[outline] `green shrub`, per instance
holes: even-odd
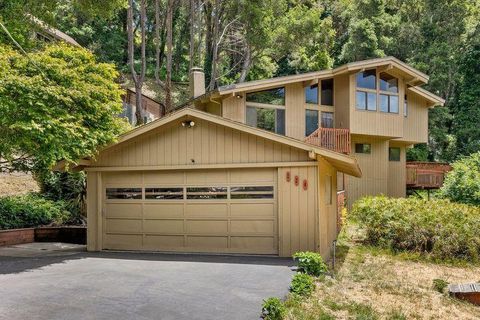
[[[314,276],[319,276],[324,273],[328,270],[327,266],[323,260],[323,259],[319,253],[311,252],[298,252],[293,255],[293,257],[297,262],[298,267],[300,271],[308,274]]]
[[[67,220],[69,216],[69,212],[65,208],[65,203],[60,201],[56,202],[43,198],[36,194],[26,194],[28,195],[6,197],[0,198],[0,229],[9,229],[33,227],[50,224],[60,224]]]
[[[391,249],[395,251],[407,251],[423,253],[427,253],[435,259],[447,260],[458,259],[469,261],[478,261],[480,254],[480,237],[477,236],[480,229],[480,207],[454,203],[447,200],[429,200],[411,198],[403,199],[396,199],[380,196],[378,197],[367,197],[359,200],[354,204],[350,217],[358,222],[360,226],[366,231],[366,243],[373,245]]]
[[[290,290],[291,292],[302,296],[306,296],[311,294],[315,288],[315,284],[313,279],[310,275],[303,273],[296,273],[293,278],[291,283]]]
[[[453,170],[447,174],[439,195],[444,198],[447,198],[453,201],[474,205],[480,205],[480,151],[465,158],[455,162],[452,164]]]
[[[444,291],[448,286],[449,283],[446,281],[442,279],[434,279],[433,282],[433,289],[439,292],[440,293],[444,293]]]
[[[267,320],[279,320],[283,319],[286,313],[286,308],[282,301],[278,298],[274,297],[270,297],[270,298],[264,300],[262,308],[262,317]]]

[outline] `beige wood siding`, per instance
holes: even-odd
[[[278,169],[279,226],[280,234],[280,256],[290,256],[298,251],[317,251],[317,243],[316,236],[318,233],[318,218],[315,214],[318,212],[317,195],[317,167],[287,167]],[[307,190],[304,190],[303,185],[305,179],[308,184]],[[295,177],[298,177],[299,183],[295,186]],[[290,181],[287,181],[287,173],[290,173]]]
[[[362,170],[362,178],[348,177],[346,185],[348,204],[349,208],[357,199],[367,195],[373,195],[386,194],[388,191],[388,140],[375,137],[361,136],[352,136],[352,154],[358,161],[359,165]],[[355,153],[355,143],[367,143],[371,144],[371,154],[363,154]]]
[[[335,128],[350,128],[350,107],[350,88],[349,83],[350,79],[348,75],[342,75],[334,78],[334,87],[335,121]]]
[[[387,137],[402,137],[404,129],[403,120],[403,103],[404,89],[403,80],[399,79],[399,114],[379,112],[379,104],[378,93],[377,96],[377,111],[358,110],[356,107],[356,74],[352,74],[350,77],[351,98],[350,109],[350,130],[352,134],[357,134]]]
[[[225,99],[222,102],[223,117],[232,120],[243,123],[246,121],[245,117],[245,96],[246,96],[243,92],[240,97],[232,96]]]
[[[195,126],[191,128],[182,127],[179,121],[139,137],[133,141],[120,144],[101,153],[94,166],[166,166],[216,164],[253,163],[287,162],[296,161],[310,161],[307,152],[243,132],[201,120],[196,120]]]
[[[408,109],[408,113],[407,117],[404,117],[404,136],[398,140],[411,142],[414,143],[428,143],[428,112],[427,103],[425,99],[413,93],[409,92],[407,93]]]
[[[286,120],[286,135],[290,137],[302,140],[305,138],[305,111],[304,104],[305,106],[304,89],[302,83],[296,83],[285,86],[285,99],[286,109],[285,114]]]
[[[104,173],[104,188],[125,188],[134,187],[141,188],[156,187],[202,187],[221,186],[229,188],[236,186],[273,186],[274,199],[196,199],[170,200],[149,200],[143,195],[142,199],[105,199],[105,191],[102,195],[105,213],[102,249],[119,249],[169,251],[204,252],[274,254],[278,254],[278,229],[276,201],[277,197],[276,186],[277,172],[275,168],[253,169],[173,171],[150,171],[130,173],[126,172]]]
[[[388,161],[388,190],[387,195],[393,197],[406,197],[406,149],[405,144],[400,143],[391,141],[388,147],[399,147],[401,152],[400,157],[400,161]]]
[[[322,158],[319,162],[318,178],[319,182],[318,194],[319,210],[318,216],[319,224],[318,242],[319,246],[319,251],[323,257],[327,259],[331,257],[333,242],[337,236],[337,224],[336,226],[337,204],[336,196],[337,190],[337,171]]]

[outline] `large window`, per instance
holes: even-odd
[[[334,114],[331,112],[321,112],[321,127],[324,128],[334,128]]]
[[[321,103],[322,105],[333,106],[334,104],[334,100],[333,96],[334,90],[334,80],[332,79],[321,80]]]
[[[247,106],[246,113],[246,123],[251,126],[284,135],[285,133],[285,109],[275,109]]]
[[[277,88],[249,93],[247,93],[246,98],[246,102],[251,102],[264,104],[281,105],[285,105],[285,89],[282,87]]]
[[[325,80],[321,80],[320,83],[321,89],[319,95],[319,88],[318,84],[311,85],[305,88],[305,102],[309,104],[314,104],[318,105],[320,100],[321,105],[330,106],[334,106],[334,97],[333,99],[334,93],[334,79],[327,79]]]
[[[380,87],[379,85],[380,91],[380,111],[390,113],[398,113],[399,111],[398,83],[398,79],[386,73],[380,73]]]
[[[362,91],[357,90],[356,95],[356,105],[357,109],[363,110],[376,111],[376,93],[372,92],[368,92]]]
[[[398,79],[387,73],[380,73],[378,77],[378,84],[377,81],[377,74],[375,69],[358,73],[356,77],[356,84],[357,88],[356,93],[356,109],[361,110],[376,111],[378,103],[378,108],[381,112],[390,113],[399,113],[399,94]]]
[[[314,84],[314,85],[306,87],[305,90],[305,102],[309,104],[318,104],[319,100],[318,101],[319,96],[318,89],[318,84]]]
[[[315,110],[311,110],[307,109],[306,111],[305,109],[306,115],[305,119],[306,127],[306,133],[305,131],[306,136],[307,136],[311,135],[314,131],[318,129],[319,125],[319,111]]]
[[[363,72],[358,73],[356,78],[357,88],[376,90],[376,71],[377,70],[373,69],[371,70],[367,70]]]

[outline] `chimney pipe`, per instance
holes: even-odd
[[[205,94],[205,75],[202,69],[198,67],[193,67],[190,71],[189,79],[190,93],[191,97],[195,98],[204,94]]]

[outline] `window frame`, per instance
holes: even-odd
[[[401,102],[400,95],[401,79],[384,71],[379,71],[377,67],[374,69],[369,69],[359,72],[355,74],[355,110],[360,111],[381,112],[384,114],[400,114],[400,108]],[[357,79],[359,74],[370,70],[375,70],[375,89],[359,87]],[[382,74],[386,74],[393,78],[397,79],[397,92],[381,90],[381,78]],[[369,108],[368,99],[368,94],[375,94],[375,110]],[[363,93],[365,100],[364,102],[365,108],[359,108],[358,103],[358,93]],[[381,96],[388,96],[387,101],[387,110],[383,111],[381,107]],[[397,111],[392,111],[391,96],[396,96],[398,101],[397,107]]]
[[[320,113],[319,126],[323,128],[335,128],[335,114],[334,112],[326,111],[320,111]],[[323,115],[326,114],[331,114],[332,116],[331,120],[332,122],[332,126],[330,127],[323,126]]]
[[[355,153],[356,154],[368,154],[368,155],[372,154],[372,150],[371,143],[355,143],[354,147]],[[358,145],[362,145],[362,151],[360,152],[358,151],[357,146]],[[365,146],[368,145],[368,152],[366,152],[364,146]]]
[[[389,147],[388,152],[388,161],[391,162],[401,162],[401,148],[399,147]],[[398,160],[393,158],[391,152],[394,149],[398,150]]]
[[[251,103],[246,103],[245,108],[245,124],[249,125],[249,126],[277,134],[284,135],[286,135],[286,122],[287,114],[285,106],[273,105],[255,103],[249,102]],[[275,114],[274,118],[275,120],[275,130],[273,131],[258,127],[258,115],[257,116],[257,125],[255,126],[252,125],[248,123],[248,108],[261,109],[273,110]],[[284,125],[283,129],[283,133],[278,131],[278,110],[283,110],[284,114],[283,121]]]
[[[404,96],[404,117],[408,117],[408,98],[406,93]]]
[[[324,79],[318,79],[317,83],[304,87],[303,93],[304,97],[304,103],[308,106],[305,108],[309,109],[312,109],[312,105],[318,108],[329,108],[333,109],[335,105],[335,82],[334,78],[326,78]],[[322,103],[322,83],[325,81],[332,81],[332,103],[331,105],[325,104]],[[311,87],[316,87],[317,91],[317,103],[312,103],[307,101],[307,99],[306,92],[307,88],[313,88]]]
[[[306,109],[305,110],[305,136],[307,137],[309,136],[319,128],[320,128],[321,124],[320,121],[320,117],[321,111],[317,109],[312,109],[308,108]],[[316,129],[314,130],[310,133],[308,133],[307,128],[307,116],[308,112],[315,112],[317,116],[317,122]]]

